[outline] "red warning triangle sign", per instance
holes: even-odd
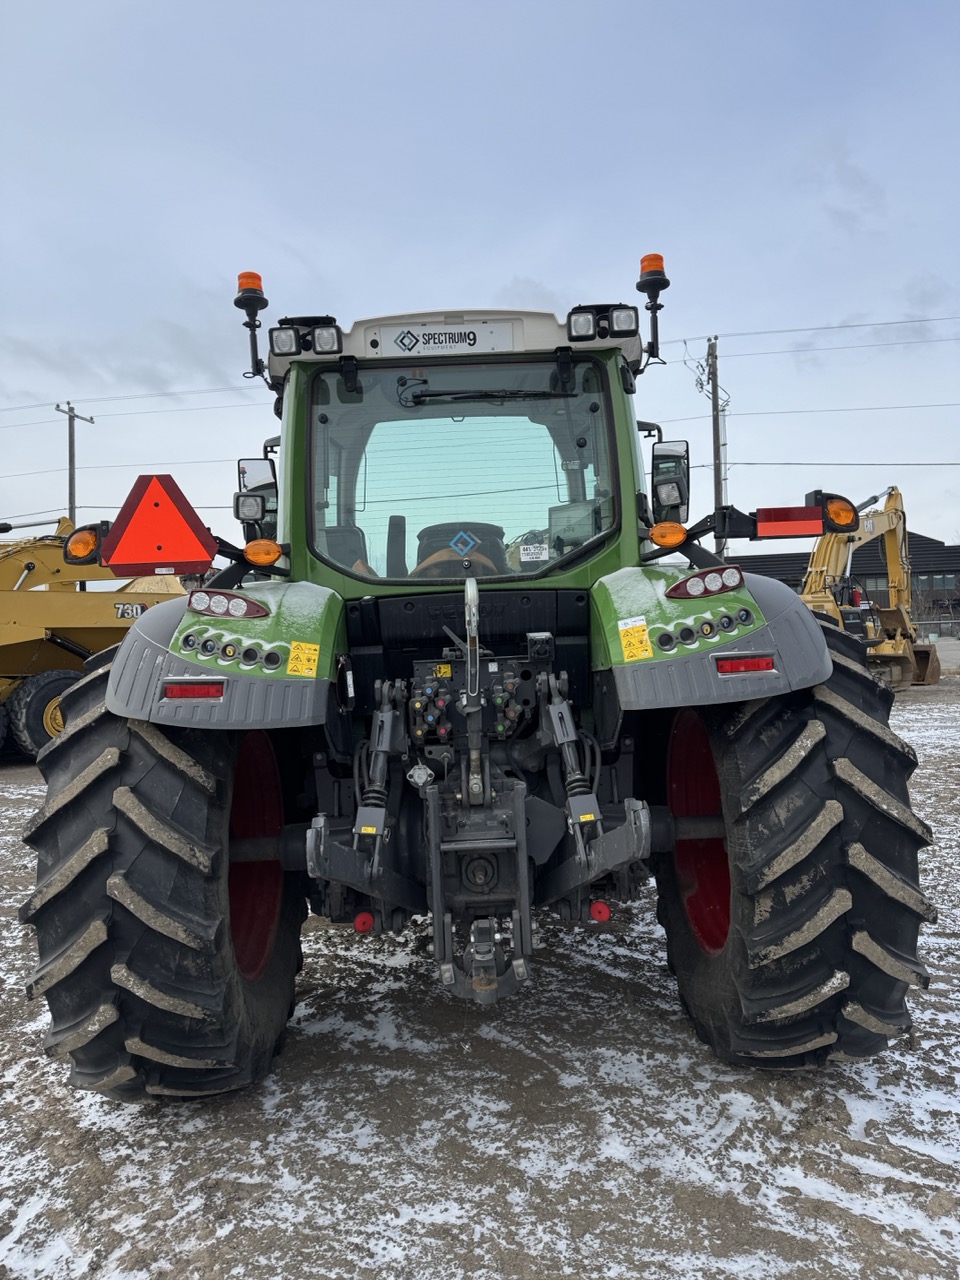
[[[209,569],[217,552],[216,542],[171,475],[145,475],[138,478],[102,544],[101,563],[111,568],[117,576],[165,573],[179,574],[201,573]]]

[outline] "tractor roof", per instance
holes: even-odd
[[[345,355],[361,360],[482,357],[491,354],[553,353],[560,346],[581,349],[608,349],[620,347],[628,361],[641,358],[640,337],[611,335],[571,341],[566,322],[547,312],[490,310],[420,312],[359,320],[348,330],[342,331],[331,316],[285,317],[278,327],[299,330],[297,345],[320,346],[325,338],[312,336],[330,334],[331,346],[325,350],[309,349],[286,355],[275,354],[275,329],[271,329],[269,369],[272,380],[282,381],[293,358],[302,362],[331,361]],[[609,311],[608,306],[576,310]]]

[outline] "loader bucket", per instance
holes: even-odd
[[[938,652],[935,644],[914,644],[913,651],[916,663],[916,668],[912,683],[919,685],[932,685],[939,682],[941,674],[941,667]]]

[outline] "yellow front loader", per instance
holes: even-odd
[[[860,637],[868,647],[868,666],[888,685],[935,684],[940,680],[940,663],[935,644],[918,643],[911,615],[911,578],[906,520],[901,491],[893,485],[881,494],[870,498],[860,506],[861,516],[859,529],[853,534],[827,533],[819,538],[813,547],[801,592],[802,599],[816,614],[825,615],[843,629]],[[857,547],[882,536],[888,581],[885,601],[871,599],[868,610],[863,608],[862,591],[852,576],[852,556]],[[884,497],[883,509],[864,510]]]
[[[121,585],[111,571],[96,564],[72,565],[64,562],[63,545],[75,526],[63,517],[53,534],[0,542],[0,743],[8,730],[16,745],[31,758],[64,727],[59,708],[61,694],[80,677],[86,657],[120,642],[134,621],[154,603],[184,591],[177,577],[138,578]]]

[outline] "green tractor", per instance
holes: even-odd
[[[230,566],[183,598],[151,607],[118,647],[89,660],[85,677],[62,696],[66,728],[40,755],[49,795],[26,835],[39,854],[38,885],[20,914],[36,928],[40,962],[28,991],[49,1001],[48,1054],[70,1060],[71,1083],[124,1101],[212,1094],[243,1087],[267,1074],[292,1008],[306,910],[375,935],[429,914],[437,979],[447,997],[488,1004],[535,986],[534,919],[542,911],[593,929],[655,877],[670,966],[695,1030],[723,1061],[784,1069],[869,1056],[910,1025],[904,994],[928,979],[916,951],[920,923],[935,916],[918,885],[918,854],[930,832],[912,813],[906,784],[917,758],[886,725],[892,696],[868,674],[860,641],[817,619],[787,586],[744,572],[698,545],[702,536],[760,537],[856,528],[856,509],[837,495],[811,494],[804,505],[745,514],[727,506],[688,527],[689,464],[684,443],[657,441],[647,485],[633,403],[637,376],[656,358],[664,263],[652,254],[640,266],[650,333],[643,343],[637,306],[576,306],[562,323],[550,314],[498,311],[416,314],[360,321],[346,332],[329,315],[286,318],[269,331],[269,361],[258,354],[262,284],[253,272],[239,277],[253,368],[276,394],[283,433],[242,465],[235,507],[247,544],[216,543]],[[157,570],[182,570],[164,533],[136,538],[123,511],[111,530],[97,526],[101,563],[142,558],[155,542]],[[161,509],[143,480],[141,506]]]

